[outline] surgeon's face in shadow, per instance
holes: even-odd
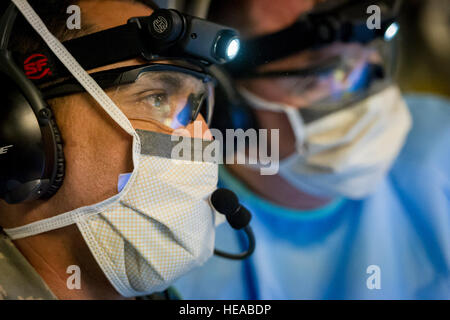
[[[351,84],[350,80],[351,74],[337,73],[332,77],[300,76],[259,77],[240,79],[236,83],[265,100],[277,103],[281,103],[296,108],[303,108],[312,106],[319,101],[329,98],[333,94],[347,89]],[[244,36],[249,38],[277,32],[288,27],[297,20],[300,15],[313,9],[322,0],[284,0],[275,2],[267,0],[247,0],[241,3],[243,15],[247,17],[246,22],[236,26]],[[312,70],[328,64],[333,60],[351,61],[351,68],[341,65],[340,70],[362,70],[368,61],[379,62],[379,57],[372,50],[355,43],[347,44],[336,43],[319,49],[302,51],[281,59],[269,62],[259,67],[256,71],[261,73],[300,70]],[[264,110],[254,110],[257,119],[260,127],[268,129],[280,129],[280,158],[283,159],[295,153],[295,137],[287,117],[284,113],[273,112]]]

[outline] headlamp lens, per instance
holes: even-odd
[[[387,41],[391,41],[397,34],[399,30],[399,24],[395,22],[394,22],[387,28],[384,35],[384,39]]]
[[[235,33],[227,32],[223,32],[217,40],[214,50],[215,55],[218,60],[228,62],[234,59],[238,54],[240,50],[240,42],[239,38]]]
[[[235,38],[230,41],[229,41],[227,49],[226,49],[228,60],[233,60],[237,55],[240,49],[240,40],[237,38]]]

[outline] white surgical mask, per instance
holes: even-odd
[[[297,152],[288,158],[281,161],[279,174],[297,189],[319,196],[326,197],[342,196],[354,199],[360,199],[372,193],[379,182],[389,169],[402,147],[406,137],[411,127],[411,116],[399,89],[394,84],[379,92],[351,106],[314,121],[305,125],[298,110],[292,106],[266,101],[242,88],[240,92],[250,105],[257,109],[286,113],[296,138]]]
[[[126,185],[119,194],[98,204],[80,208],[57,216],[5,231],[13,240],[35,235],[76,224],[97,262],[110,282],[121,295],[128,297],[144,295],[167,288],[173,281],[193,268],[202,264],[212,255],[214,247],[216,217],[209,203],[209,196],[216,188],[218,177],[218,163],[173,159],[171,155],[171,136],[152,132],[134,130],[131,124],[121,111],[63,47],[47,30],[40,19],[25,0],[13,0],[20,10],[59,58],[92,96],[117,123],[133,137],[133,157],[134,169]]]

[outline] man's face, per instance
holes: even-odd
[[[330,93],[338,91],[343,92],[351,86],[349,74],[342,76],[342,74],[331,73],[332,77],[265,77],[249,78],[238,80],[237,84],[265,100],[286,105],[297,108],[301,108],[313,106],[315,102],[330,98]],[[278,1],[262,0],[246,0],[245,12],[248,18],[248,24],[241,29],[243,36],[249,38],[277,32],[288,27],[294,23],[300,15],[312,10],[314,6],[324,0],[282,0]],[[273,61],[259,67],[256,72],[288,71],[309,69],[316,66],[321,66],[337,57],[351,57],[346,61],[350,61],[354,65],[349,70],[361,71],[363,66],[369,61],[375,61],[380,59],[373,55],[371,50],[367,50],[359,44],[348,44],[336,43],[319,49],[302,51],[281,59]],[[295,152],[296,139],[286,114],[264,110],[253,110],[261,128],[272,129],[279,129],[281,143],[279,151],[280,159],[286,158]]]
[[[153,10],[140,3],[120,0],[82,0],[79,4],[83,14],[84,12],[87,21],[95,25],[98,31],[115,27],[126,23],[130,17],[145,16],[152,14]],[[136,96],[138,92],[145,93],[149,96],[149,93],[144,91],[144,88],[164,86],[160,77],[147,78],[141,79],[134,84],[113,89],[107,90],[107,93],[130,120],[135,128],[152,131],[163,132],[170,134],[174,131],[170,127],[162,125],[149,116],[149,112],[140,108],[132,107],[126,100]],[[166,79],[166,82],[175,83],[177,94],[179,100],[185,100],[190,90],[199,84],[190,77],[179,74],[173,74],[170,79]],[[91,70],[88,72],[95,72],[114,69],[125,66],[145,65],[144,61],[140,59],[134,59]],[[204,119],[200,116],[197,120],[202,122],[205,125]],[[192,124],[187,129],[192,130]],[[162,64],[166,61],[158,61]]]
[[[64,142],[64,153],[66,161],[66,167],[64,183],[58,193],[49,200],[39,200],[30,204],[16,205],[14,209],[20,212],[24,212],[23,217],[7,215],[2,216],[1,226],[7,228],[14,227],[46,218],[84,206],[100,202],[117,194],[118,175],[133,171],[132,154],[132,137],[126,133],[114,122],[89,94],[83,93],[54,99],[48,102],[52,108]],[[81,9],[81,29],[83,25],[91,27],[89,32],[96,32],[125,24],[130,17],[149,16],[153,10],[140,3],[122,0],[83,0],[78,3]],[[107,93],[129,119],[134,128],[144,130],[171,134],[173,129],[149,116],[149,110],[128,102],[136,96],[141,88],[138,84],[106,90]],[[179,76],[177,80],[177,99],[185,102],[190,91],[181,88],[193,88],[196,84],[186,78]],[[87,71],[88,73],[120,68],[118,67],[145,65],[145,60],[134,59]],[[141,100],[157,103],[158,95],[154,92],[148,92]],[[204,137],[210,137],[207,125],[200,115],[197,119],[201,123]],[[194,138],[193,123],[185,127]],[[148,90],[149,86],[145,86],[142,95]],[[6,212],[13,208],[4,208]]]
[[[380,63],[379,54],[374,50],[355,43],[349,44],[335,43],[321,49],[309,50],[269,63],[258,68],[258,72],[277,72],[284,71],[289,72],[298,71],[309,72],[316,69],[322,70],[322,74],[312,73],[305,75],[300,75],[269,77],[258,77],[248,80],[239,81],[241,85],[267,100],[282,103],[297,108],[312,107],[321,101],[334,98],[338,101],[342,93],[353,90],[368,63]],[[326,72],[326,66],[334,66],[330,70]]]
[[[89,203],[94,203],[116,193],[117,181],[118,174],[133,171],[131,160],[131,137],[124,133],[103,111],[97,103],[87,94],[82,94],[69,97],[62,108],[65,113],[62,117],[73,119],[74,121],[63,122],[61,130],[66,144],[65,151],[67,163],[67,178],[80,171],[90,172],[92,178],[79,182],[83,188],[92,189],[95,199],[88,200]],[[134,128],[171,134],[174,130],[149,116],[151,112],[148,107],[153,100],[159,98],[157,92],[146,92],[147,88],[158,87],[157,78],[149,81],[143,81],[116,89],[107,90],[108,94],[129,119]],[[98,30],[112,28],[126,23],[130,17],[151,15],[152,10],[142,4],[125,1],[101,1],[83,0],[79,5],[86,21],[96,26]],[[197,85],[185,77],[178,75],[175,82],[178,89],[178,99],[187,100],[188,91],[180,89]],[[142,60],[135,59],[100,68],[93,71],[101,71],[125,66],[142,65],[146,63]],[[144,101],[151,101],[146,104],[147,108],[137,106],[129,101],[136,98],[139,93]],[[198,119],[202,124],[203,132],[207,132],[207,125],[200,115]],[[193,124],[187,127],[193,136]],[[57,118],[59,112],[55,110]],[[142,85],[147,82],[147,86]]]
[[[239,84],[245,87],[257,95],[267,100],[281,103],[299,108],[312,106],[318,101],[328,98],[331,94],[350,89],[356,74],[362,70],[368,61],[377,62],[377,56],[372,50],[355,43],[347,44],[336,43],[319,49],[302,51],[284,58],[263,65],[258,68],[257,72],[272,72],[302,70],[309,70],[327,65],[338,64],[337,71],[324,76],[315,76],[311,75],[301,76],[259,77],[239,81]],[[302,14],[312,9],[320,1],[296,1],[286,0],[275,3],[263,0],[259,1],[249,0],[249,7],[250,19],[253,23],[249,36],[256,36],[279,31],[291,25]]]

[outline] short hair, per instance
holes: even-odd
[[[92,33],[96,31],[95,25],[86,23],[83,24],[83,28],[79,30],[70,30],[66,27],[67,13],[67,8],[71,5],[77,5],[81,0],[28,0],[29,3],[43,21],[48,29],[58,40],[62,42],[85,35]],[[36,50],[42,46],[43,42],[41,38],[21,14],[19,13],[16,19],[9,42],[9,50],[19,54],[25,54]],[[65,103],[67,97],[58,97],[47,101],[50,107],[55,111],[55,107]],[[141,3],[153,9],[159,8],[152,0],[120,0],[120,1]],[[5,6],[3,2],[2,15],[10,3],[8,0]]]
[[[81,0],[28,0],[29,3],[44,22],[46,26],[55,37],[62,42],[88,34],[95,31],[94,25],[84,24],[83,28],[79,30],[70,30],[66,27],[67,9],[70,5],[77,5]],[[10,50],[22,54],[35,50],[42,44],[42,40],[21,14],[19,12],[13,28],[9,46]],[[157,9],[157,5],[151,0],[120,0],[123,1],[141,3],[153,9]],[[1,11],[3,15],[4,10]],[[3,5],[6,9],[7,6]]]

